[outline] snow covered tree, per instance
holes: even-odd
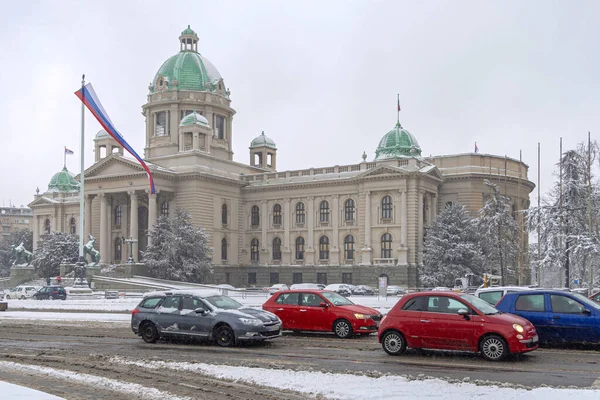
[[[183,210],[176,210],[175,216],[171,218],[161,216],[158,221],[149,232],[150,243],[143,255],[145,263],[154,277],[185,282],[204,283],[210,281],[212,274],[211,254],[208,245],[208,236],[204,230],[193,226],[190,214]]]
[[[426,286],[453,286],[456,277],[464,277],[468,272],[479,276],[483,275],[481,252],[478,235],[476,220],[472,218],[466,208],[459,204],[453,204],[445,207],[443,211],[439,214],[425,237],[424,246],[423,266],[420,276],[422,284]]]
[[[487,180],[483,180],[485,184],[490,187],[492,192],[490,197],[486,202],[481,210],[478,225],[485,262],[485,271],[499,272],[501,277],[501,284],[505,285],[509,272],[516,272],[513,270],[509,271],[509,266],[514,266],[517,262],[519,255],[519,227],[515,218],[512,214],[512,204],[508,197],[501,195],[497,185]]]
[[[32,251],[33,245],[33,232],[26,228],[18,229],[10,233],[10,235],[3,239],[0,243],[0,277],[9,276],[10,274],[11,258],[12,254],[11,246],[17,246],[22,243],[27,251]]]
[[[33,265],[40,277],[47,278],[59,275],[61,263],[75,263],[78,259],[79,242],[77,236],[60,232],[51,232],[40,237],[37,248],[34,254]]]

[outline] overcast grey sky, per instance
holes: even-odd
[[[249,163],[248,143],[263,130],[277,142],[279,170],[358,163],[364,150],[372,160],[379,140],[396,123],[396,94],[400,92],[402,125],[416,136],[425,156],[472,152],[476,140],[481,152],[518,158],[520,149],[529,168],[529,180],[537,181],[537,141],[542,145],[542,192],[546,191],[553,179],[552,172],[558,157],[560,135],[567,149],[586,139],[588,130],[596,140],[600,125],[600,74],[599,29],[600,1],[319,1],[56,1],[9,2],[4,4],[0,36],[1,135],[3,148],[1,185],[3,204],[25,205],[32,201],[37,186],[43,193],[52,175],[62,169],[64,145],[76,152],[66,160],[68,169],[79,173],[80,102],[73,94],[85,73],[117,128],[140,154],[143,150],[145,133],[141,105],[145,103],[148,85],[163,62],[179,50],[178,35],[189,23],[199,36],[199,51],[217,67],[231,91],[232,105],[237,111],[233,124],[235,161]],[[86,166],[93,164],[93,137],[101,126],[86,112]]]

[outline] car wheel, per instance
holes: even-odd
[[[6,299],[11,299],[10,295],[6,295]]]
[[[159,334],[154,323],[150,322],[144,322],[146,323],[142,323],[139,329],[143,340],[147,343],[155,343],[159,338]]]
[[[227,325],[219,325],[215,330],[215,339],[218,345],[223,347],[227,347],[235,345],[235,336],[233,330]]]
[[[20,299],[23,300],[27,299],[26,298],[23,294]]]
[[[385,333],[381,339],[382,347],[385,352],[390,355],[399,355],[405,352],[406,348],[406,342],[404,336],[398,331],[393,330]]]
[[[503,359],[507,356],[508,352],[508,346],[505,340],[501,337],[497,335],[490,335],[483,338],[480,342],[480,351],[483,357],[488,360],[493,361],[499,361]]]
[[[337,337],[344,339],[349,338],[352,334],[352,328],[350,324],[347,320],[341,319],[342,320],[337,320],[334,324],[333,330]]]

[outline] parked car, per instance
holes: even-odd
[[[390,296],[401,296],[405,294],[406,294],[406,290],[403,288],[399,286],[395,286],[393,285],[391,286],[387,286],[387,295]]]
[[[307,289],[321,290],[321,284],[309,283],[302,283],[298,284],[293,284],[290,286],[290,290]]]
[[[117,290],[112,290],[108,289],[110,290],[105,290],[105,299],[118,299],[119,297],[119,291]]]
[[[430,290],[434,291],[452,291],[452,289],[448,287],[436,287]]]
[[[479,288],[474,294],[475,296],[480,298],[492,305],[498,304],[498,302],[505,294],[520,291],[526,291],[531,289],[527,287],[511,286],[497,286],[499,287]]]
[[[514,314],[527,319],[536,327],[540,337],[540,341],[544,343],[600,343],[600,305],[584,296],[575,293],[553,290],[537,290],[533,291],[524,291],[506,294],[495,307],[501,311]]]
[[[598,291],[590,296],[589,299],[596,302],[596,303],[600,304],[600,291]]]
[[[42,288],[34,294],[33,294],[32,298],[38,300],[42,300],[46,299],[49,300],[53,300],[57,299],[66,300],[67,296],[67,293],[64,287],[60,286],[47,286]]]
[[[347,338],[355,334],[369,334],[377,331],[378,324],[382,316],[377,310],[356,304],[335,292],[306,289],[277,292],[264,303],[262,308],[275,314],[281,319],[284,329],[296,331],[310,331],[333,332],[340,338]]]
[[[352,291],[350,287],[348,285],[344,284],[330,284],[325,287],[325,290],[332,291],[333,291],[343,296],[350,296],[352,295]]]
[[[356,291],[352,294],[357,295],[374,295],[374,289],[369,286],[365,285],[359,285],[356,287]]]
[[[271,294],[272,294],[278,291],[285,290],[289,290],[289,287],[285,284],[275,284],[270,287],[267,287],[262,290],[267,291]]]
[[[6,299],[23,299],[30,298],[38,291],[39,287],[27,285],[23,285],[10,289],[10,292],[5,295]]]
[[[403,354],[407,347],[478,352],[486,359],[494,361],[504,359],[508,354],[529,352],[538,348],[538,337],[535,327],[526,319],[513,315],[501,313],[486,302],[470,294],[451,292],[428,291],[408,294],[402,297],[382,320],[378,337],[384,351],[391,355]]]
[[[322,290],[324,290],[326,286],[325,284],[317,284],[317,287]]]
[[[215,291],[199,290],[170,290],[172,291],[154,292],[148,293],[132,312],[131,328],[135,334],[140,335],[145,342],[154,344],[159,338],[174,337],[202,338],[216,341],[219,346],[232,346],[241,341],[263,341],[281,336],[281,320],[272,313],[247,307],[230,298]]]

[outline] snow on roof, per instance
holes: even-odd
[[[211,289],[173,289],[175,290],[170,290],[156,291],[145,293],[143,297],[150,297],[165,296],[173,294],[174,295],[187,295],[196,296],[204,298],[212,296],[218,296],[222,294],[219,291]]]

